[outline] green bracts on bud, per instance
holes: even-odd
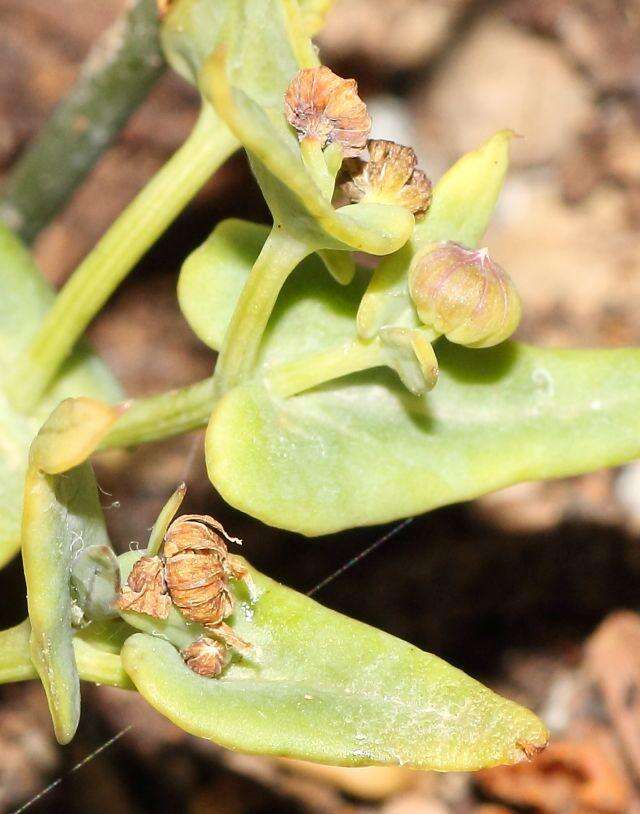
[[[511,336],[519,324],[521,316],[521,302],[514,284],[505,271],[489,257],[488,249],[472,250],[454,242],[448,241],[428,245],[414,260],[409,272],[410,294],[420,319],[425,325],[443,335],[452,342],[469,347],[484,348],[496,345]]]

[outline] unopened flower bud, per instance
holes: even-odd
[[[349,159],[345,164],[345,171],[348,177],[341,185],[341,189],[354,204],[362,200],[399,205],[409,209],[417,218],[424,217],[430,205],[432,188],[431,182],[423,171],[417,168],[417,158],[413,149],[388,140],[372,140],[368,141],[369,161],[358,158]]]
[[[338,76],[325,66],[301,69],[290,82],[285,95],[285,111],[288,122],[298,131],[300,140],[308,138],[318,140],[323,148],[328,143],[339,143],[342,147],[344,156],[354,156],[364,149],[371,126],[371,121],[364,103],[358,95],[356,81],[352,79],[346,80]]]
[[[453,242],[445,242],[430,245],[416,257],[409,273],[410,294],[422,322],[455,343],[471,347],[490,347],[508,338],[518,326],[521,315],[521,302],[513,282],[504,270],[490,258],[487,249],[472,250]]]

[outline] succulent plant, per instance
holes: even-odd
[[[5,562],[22,548],[30,619],[0,635],[0,681],[41,678],[60,743],[72,739],[80,714],[80,679],[134,689],[184,730],[232,748],[345,765],[396,764],[439,770],[473,769],[528,758],[547,743],[547,730],[534,714],[499,696],[436,657],[323,606],[269,579],[228,549],[222,528],[211,517],[178,517],[184,484],[172,495],[154,525],[147,548],[115,557],[107,535],[89,457],[100,449],[137,444],[207,426],[206,457],[211,483],[229,503],[270,524],[310,535],[390,521],[470,498],[519,481],[564,476],[621,463],[640,455],[640,350],[552,350],[507,341],[519,322],[521,302],[509,277],[479,246],[507,173],[510,132],[501,132],[461,159],[432,187],[410,147],[369,140],[370,119],[353,80],[343,80],[321,64],[311,38],[328,3],[312,0],[175,0],[164,9],[160,38],[169,63],[200,90],[203,111],[188,141],[126,209],[55,298],[26,250],[7,229],[0,230],[0,359],[0,561]],[[197,337],[219,355],[213,376],[176,391],[128,402],[104,364],[79,341],[86,326],[136,261],[226,157],[242,145],[273,216],[272,228],[235,220],[225,221],[184,261],[178,285],[180,307]],[[357,265],[354,252],[375,256],[373,272]]]

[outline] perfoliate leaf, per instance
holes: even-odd
[[[207,433],[206,452],[210,478],[226,501],[267,523],[315,536],[354,526],[381,523],[475,497],[521,481],[567,476],[622,463],[640,456],[640,350],[549,350],[508,343],[491,350],[473,351],[441,342],[436,345],[441,374],[436,388],[421,399],[410,395],[386,372],[362,374],[289,399],[276,399],[258,380],[239,387],[223,398],[214,413]]]
[[[41,424],[59,401],[70,396],[88,395],[112,402],[120,400],[122,392],[101,361],[82,346],[74,353],[33,415],[25,416],[16,412],[2,390],[3,384],[11,373],[17,360],[35,333],[55,295],[40,274],[27,250],[4,226],[0,225],[0,288],[3,294],[0,300],[0,566],[12,558],[19,549],[24,477],[26,472],[29,445]]]
[[[555,351],[509,344],[488,350],[465,350],[442,341],[435,347],[442,368],[438,386],[424,398],[412,397],[388,373],[362,374],[287,400],[280,400],[255,381],[227,395],[214,414],[207,437],[207,458],[211,480],[227,501],[268,523],[314,535],[354,526],[384,522],[480,495],[522,480],[566,476],[630,460],[640,455],[635,414],[640,394],[640,350]],[[284,287],[261,349],[261,372],[268,372],[274,365],[353,340],[353,319],[362,290],[362,278],[343,288],[310,266],[296,271]],[[268,230],[230,220],[222,224],[186,264],[180,284],[182,306],[195,331],[214,348],[219,347],[231,310]]]
[[[236,657],[219,678],[202,678],[187,667],[177,649],[154,628],[152,636],[141,632],[128,638],[122,650],[122,663],[137,688],[150,704],[184,730],[240,751],[294,757],[326,763],[352,766],[374,764],[410,765],[420,769],[467,770],[522,760],[525,749],[534,751],[546,745],[547,731],[533,713],[497,695],[443,661],[385,633],[334,612],[248,568],[257,591],[251,599],[244,586],[235,583],[236,611],[229,620],[236,634],[252,645],[244,657]],[[157,620],[137,614],[143,624],[158,625]]]

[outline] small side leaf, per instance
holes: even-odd
[[[109,544],[95,482],[90,466],[80,461],[90,454],[119,414],[117,410],[83,398],[79,404],[71,400],[64,401],[54,412],[32,444],[28,471],[25,483],[22,535],[23,557],[31,632],[31,655],[46,692],[57,738],[62,743],[69,742],[76,730],[80,712],[79,680],[73,649],[73,606],[70,588],[71,568],[74,557],[85,547]],[[48,474],[43,467],[61,473],[67,464],[74,468],[61,474]]]
[[[30,443],[42,423],[60,401],[69,396],[87,395],[113,402],[119,401],[122,396],[119,387],[102,362],[82,343],[70,358],[33,415],[26,416],[16,412],[3,392],[4,383],[14,369],[24,350],[34,336],[54,298],[53,292],[40,273],[28,251],[10,231],[0,224],[0,354],[0,567],[19,551],[22,504],[22,493]]]
[[[228,219],[219,224],[206,241],[187,258],[181,270],[178,286],[179,304],[186,319],[199,338],[214,350],[220,350],[235,306],[251,269],[269,233],[268,227],[236,219]],[[329,347],[352,336],[354,315],[364,288],[366,273],[360,271],[349,285],[340,286],[327,279],[326,271],[317,255],[303,261],[287,281],[278,300],[275,313],[267,329],[261,349],[262,362],[272,364]]]
[[[445,662],[387,634],[322,607],[314,601],[275,582],[249,567],[256,591],[252,600],[243,586],[235,585],[236,611],[230,621],[235,633],[252,645],[247,656],[233,661],[219,678],[205,678],[195,674],[184,663],[175,646],[157,635],[135,634],[126,641],[122,651],[123,665],[141,694],[155,708],[187,732],[244,752],[286,756],[336,765],[354,766],[376,764],[406,765],[421,769],[469,770],[522,760],[526,752],[545,747],[548,731],[533,713],[499,696]]]
[[[146,551],[146,556],[153,556],[157,554],[162,544],[165,535],[168,528],[180,507],[186,493],[186,485],[183,481],[174,492],[163,507],[152,529]]]

